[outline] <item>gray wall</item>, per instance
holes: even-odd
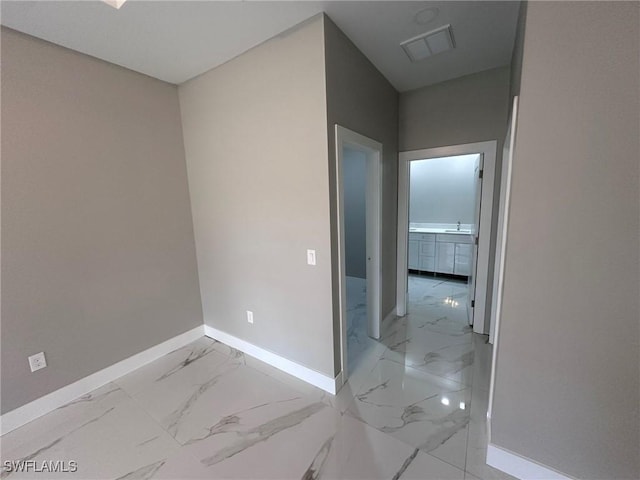
[[[345,236],[345,268],[347,276],[366,278],[366,198],[367,176],[366,154],[346,147],[343,153],[344,208]]]
[[[382,298],[382,316],[386,315],[395,308],[396,270],[397,178],[398,128],[398,95],[395,89],[329,18],[325,16],[325,44],[329,165],[332,193],[335,188],[335,123],[379,142],[383,144],[382,189],[382,229],[381,260],[382,282],[381,288]],[[339,355],[339,326],[337,322],[334,324],[336,343],[335,353]],[[334,258],[333,281],[335,295],[337,295],[337,262]],[[337,245],[336,229],[333,224],[332,233],[333,244]],[[331,195],[333,213],[336,209],[335,196]],[[339,357],[336,357],[336,365],[339,365]],[[337,310],[333,317],[338,318]]]
[[[401,151],[406,151],[491,140],[499,140],[498,152],[502,152],[502,143],[506,134],[509,103],[509,85],[510,71],[509,67],[500,67],[407,92],[400,93],[399,143]]]
[[[410,162],[409,223],[455,223],[459,221],[463,224],[475,224],[476,200],[476,165],[480,156],[476,154],[414,161]]]
[[[201,324],[202,320],[177,92],[176,87],[2,27],[2,147],[2,413],[8,411]],[[44,350],[49,367],[31,374],[26,357]]]
[[[497,140],[497,147],[492,228],[490,244],[489,274],[486,285],[493,285],[494,254],[497,229],[499,194],[503,145],[508,126],[508,118],[510,107],[510,89],[509,84],[511,73],[509,66],[489,70],[408,92],[400,93],[399,137],[400,141],[400,151],[406,151],[493,140]],[[492,296],[489,290],[487,297],[487,305],[485,321],[485,331],[489,330]]]
[[[514,95],[519,95],[521,80],[522,60],[524,45],[524,40],[526,23],[527,1],[522,1],[520,5],[515,39],[510,68],[510,96],[512,99]]]
[[[179,87],[204,318],[206,324],[330,376],[334,376],[328,171],[327,158],[326,107],[322,16],[317,16]],[[307,266],[306,249],[316,249],[318,266]],[[254,311],[254,325],[247,323],[246,310]]]
[[[639,207],[640,55],[639,38],[640,4],[611,2],[530,2],[527,13],[520,102],[514,161],[503,302],[491,442],[579,479],[640,478],[639,433],[640,418],[639,295]]]

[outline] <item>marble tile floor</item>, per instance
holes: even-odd
[[[510,479],[511,477],[485,464],[487,436],[486,423],[491,360],[491,349],[486,336],[474,334],[468,323],[466,304],[468,285],[460,281],[426,276],[410,275],[408,289],[408,314],[402,318],[395,318],[382,326],[380,345],[386,347],[381,355],[367,352],[359,359],[355,359],[356,371],[350,370],[350,382],[355,378],[353,399],[347,404],[345,412],[375,428],[450,464],[464,471],[468,478],[492,479]],[[366,304],[365,280],[348,278],[349,292],[359,293],[360,297],[348,299],[348,305],[357,310],[359,305]],[[365,341],[360,338],[366,335],[366,311],[364,321],[354,326],[364,325],[359,332],[349,332],[349,339],[358,338],[361,345]]]
[[[455,295],[455,286],[433,285],[427,295],[417,283],[413,292],[421,297],[407,317],[385,324],[382,343],[360,337],[356,327],[366,325],[366,315],[353,323],[349,346],[356,345],[349,381],[336,396],[331,396],[295,378],[223,344],[205,337],[90,393],[0,438],[0,451],[3,468],[0,478],[75,479],[395,479],[499,479],[508,477],[484,465],[486,395],[483,390],[488,375],[474,361],[459,361],[460,351],[452,347],[467,341],[471,352],[488,349],[484,341],[456,322],[436,321],[417,314],[422,302],[437,303],[434,295]],[[60,460],[77,462],[78,472],[59,473],[12,472],[4,467],[5,460],[43,462]],[[442,339],[456,338],[445,345],[437,361],[420,362],[422,352],[413,337],[400,348],[401,336],[429,330]],[[362,309],[362,301],[355,299],[352,310]],[[430,343],[423,347],[437,350],[440,346]]]
[[[359,278],[346,276],[346,283],[347,305],[347,338],[348,346],[347,351],[348,371],[354,371],[361,361],[365,353],[375,347],[376,341],[371,338],[367,335],[367,309],[366,280]]]

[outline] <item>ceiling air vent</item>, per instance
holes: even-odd
[[[400,44],[412,62],[417,62],[425,59],[429,57],[455,48],[453,37],[450,24],[448,24],[405,41]]]

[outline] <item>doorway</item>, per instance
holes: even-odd
[[[339,306],[341,341],[341,384],[347,381],[349,371],[357,360],[358,349],[366,348],[368,339],[378,339],[380,335],[381,305],[381,260],[381,176],[382,144],[336,124],[336,160],[337,228],[339,243],[338,253],[339,273]]]
[[[415,290],[416,285],[421,283],[425,285],[446,280],[457,287],[455,295],[443,299],[452,307],[464,314],[469,325],[473,324],[474,313],[477,246],[475,241],[478,229],[482,183],[482,171],[483,157],[481,153],[409,161],[409,236],[408,245],[409,291]],[[431,282],[425,282],[424,276],[431,277]]]
[[[490,292],[489,283],[490,245],[495,167],[497,141],[476,143],[405,152],[401,152],[399,158],[398,203],[397,312],[399,317],[407,314],[408,271],[411,265],[415,265],[415,244],[409,244],[412,235],[409,215],[410,193],[410,175],[412,162],[466,156],[469,161],[474,161],[477,181],[474,220],[470,222],[457,221],[453,224],[444,221],[439,224],[435,221],[433,227],[440,227],[437,234],[427,236],[420,246],[423,257],[418,259],[419,270],[432,270],[434,274],[456,275],[456,249],[459,253],[458,272],[460,277],[467,277],[470,283],[468,299],[469,323],[473,325],[473,331],[482,334],[488,333]],[[424,225],[414,225],[414,233],[419,232],[419,228]],[[433,264],[429,258],[433,251]],[[464,242],[461,230],[467,237]]]

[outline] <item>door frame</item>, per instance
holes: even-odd
[[[499,231],[496,249],[496,258],[493,314],[491,319],[490,336],[490,341],[493,345],[489,394],[487,417],[490,423],[492,415],[497,364],[500,323],[501,319],[506,259],[506,252],[508,245],[508,229],[512,183],[512,175],[517,126],[517,122],[519,102],[519,97],[514,95],[503,155],[503,166],[498,227]],[[490,427],[488,442],[490,444]]]
[[[470,290],[471,295],[468,296],[467,303],[468,323],[472,326],[475,314],[475,306],[474,308],[475,301],[477,277],[478,244],[474,241],[472,245],[472,263],[470,266],[470,274],[472,277],[468,282],[469,286],[473,291]],[[476,187],[475,198],[476,204],[474,207],[474,225],[478,227],[480,220],[480,216],[482,204],[482,198],[483,180],[480,174],[484,169],[484,155],[480,153],[477,167],[474,167],[474,178]],[[474,232],[474,240],[477,236],[478,232]]]
[[[502,297],[505,263],[508,220],[510,202],[511,182],[513,158],[513,152],[515,145],[515,136],[518,107],[518,96],[514,96],[505,143],[503,150],[503,162],[500,191],[500,197],[498,215],[494,275],[493,299],[492,304],[492,313],[489,334],[489,342],[495,346],[497,331],[499,327],[499,323],[502,301]]]
[[[407,311],[408,263],[407,252],[409,228],[409,165],[410,161],[443,157],[481,153],[484,157],[482,194],[481,201],[480,224],[478,230],[478,253],[476,273],[476,283],[473,332],[484,334],[488,333],[489,323],[489,318],[487,306],[491,298],[491,290],[488,280],[490,270],[491,248],[490,250],[493,211],[494,187],[497,146],[497,140],[488,141],[401,152],[399,153],[398,180],[397,267],[397,287],[396,292],[398,316],[405,316]]]
[[[345,145],[366,154],[367,176],[366,198],[367,280],[368,335],[376,339],[380,337],[381,307],[381,222],[382,170],[382,159],[383,145],[372,139],[336,124],[335,129],[336,186],[337,210],[338,257],[339,273],[338,277],[339,299],[339,310],[342,383],[346,382],[348,374],[347,367],[347,319],[346,276],[344,220],[344,196],[343,153]]]

